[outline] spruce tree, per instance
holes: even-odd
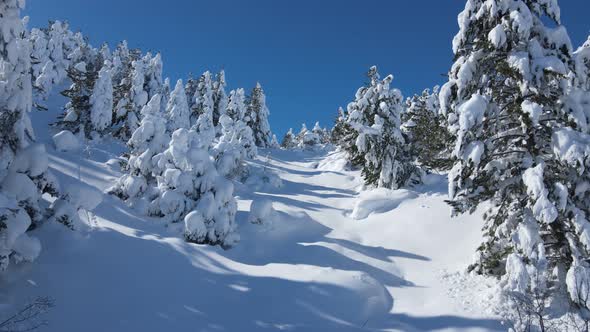
[[[338,111],[338,115],[336,118],[334,126],[330,133],[330,141],[331,143],[340,147],[345,150],[350,149],[345,146],[345,137],[351,133],[352,129],[350,125],[347,121],[347,115],[342,107],[339,107]]]
[[[89,45],[85,45],[81,47],[81,54],[79,62],[67,69],[67,74],[72,83],[68,89],[62,91],[62,95],[70,99],[66,105],[64,114],[60,116],[56,124],[59,127],[92,139],[93,134],[99,129],[94,127],[93,123],[91,97],[99,75],[99,71],[103,64],[101,56],[91,49]]]
[[[207,71],[199,78],[195,94],[193,98],[194,100],[193,106],[191,110],[191,122],[192,126],[202,139],[210,144],[212,143],[216,135],[215,127],[213,121],[213,111],[214,107],[213,90],[213,84],[210,72]]]
[[[449,74],[449,80],[440,91],[441,109],[448,115],[449,129],[456,139],[453,151],[455,162],[449,176],[449,195],[454,214],[472,212],[483,202],[490,202],[491,208],[485,213],[484,242],[479,248],[476,260],[470,269],[477,272],[502,276],[508,291],[524,294],[541,294],[560,289],[564,275],[553,270],[568,270],[580,255],[587,257],[587,247],[579,246],[584,240],[578,226],[587,227],[582,210],[587,211],[587,203],[578,199],[573,185],[585,170],[561,153],[566,149],[579,150],[584,145],[578,145],[580,133],[570,127],[569,112],[562,103],[567,85],[567,76],[572,64],[570,42],[564,27],[560,25],[559,8],[556,1],[550,2],[537,0],[491,1],[468,1],[464,11],[459,16],[460,30],[452,42],[456,60]],[[547,28],[545,20],[552,21],[556,28]]]
[[[171,93],[166,108],[168,132],[173,132],[177,129],[190,127],[190,113],[187,98],[184,87],[183,81],[179,79],[176,84],[175,89]]]
[[[400,116],[403,110],[402,97],[400,90],[389,88],[394,76],[390,75],[381,80],[376,67],[372,66],[368,73],[369,83],[357,91],[355,101],[348,105],[348,112],[346,121],[352,130],[343,140],[351,162],[353,166],[361,167],[363,176],[366,184],[395,189],[418,182],[419,172],[413,164],[400,128],[401,124]]]
[[[450,156],[452,145],[452,137],[448,130],[445,117],[440,112],[439,96],[438,93],[439,88],[437,85],[431,93],[429,89],[424,90],[421,95],[416,95],[407,101],[407,111],[402,115],[403,125],[403,131],[406,136],[407,141],[411,143],[410,148],[410,152],[413,158],[419,166],[429,171],[448,171],[452,165],[452,161]]]
[[[148,96],[142,93],[143,89],[143,80],[139,79],[144,76],[137,73],[143,68],[141,64],[136,62],[140,60],[140,52],[137,50],[130,50],[126,41],[121,41],[113,53],[113,81],[114,85],[113,90],[114,115],[112,128],[114,136],[122,140],[127,141],[139,124],[139,112],[144,102],[143,96]]]
[[[291,149],[296,148],[298,144],[296,135],[293,133],[293,129],[291,128],[290,128],[283,138],[283,139],[281,143],[281,147],[285,149]]]
[[[248,105],[247,123],[253,132],[257,146],[264,148],[271,147],[272,134],[268,120],[269,112],[268,108],[266,105],[266,97],[260,83],[257,83],[255,87],[252,91],[248,99],[247,105]]]
[[[227,108],[225,114],[231,119],[234,124],[235,138],[241,147],[243,158],[252,159],[257,155],[257,149],[252,130],[246,123],[245,117],[246,112],[245,97],[244,89],[241,88],[236,90],[231,91],[229,96]]]
[[[222,69],[216,76],[216,80],[213,84],[213,122],[216,127],[220,126],[219,119],[225,112],[227,108],[228,102],[228,98],[225,89],[227,84],[226,82],[225,73]]]
[[[142,108],[141,115],[142,119],[140,125],[133,133],[127,144],[129,147],[130,152],[127,165],[128,174],[123,175],[112,188],[109,189],[109,193],[116,195],[125,200],[140,198],[146,194],[149,196],[156,183],[157,176],[160,176],[164,166],[158,165],[158,161],[154,157],[166,149],[170,138],[167,132],[165,115],[161,112],[161,97],[157,94]]]
[[[94,85],[92,94],[90,97],[90,118],[93,131],[102,134],[111,126],[113,115],[113,96],[112,71],[112,64],[107,59],[98,73],[97,79]]]
[[[48,172],[48,157],[43,146],[34,142],[35,137],[29,116],[32,108],[32,97],[30,44],[24,37],[24,28],[20,16],[20,11],[24,5],[24,1],[8,0],[0,0],[0,64],[0,135],[0,270],[4,270],[9,266],[11,259],[15,261],[33,261],[40,253],[40,241],[24,233],[39,224],[46,213],[42,208],[42,193],[56,194],[56,182]]]

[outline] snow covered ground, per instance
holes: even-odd
[[[174,230],[155,219],[141,217],[115,197],[105,196],[96,210],[85,218],[86,226],[73,232],[58,224],[48,224],[32,233],[42,241],[43,251],[35,263],[13,267],[0,283],[0,301],[17,307],[37,296],[51,296],[57,305],[47,315],[48,324],[41,331],[386,331],[486,331],[507,330],[487,307],[494,294],[494,282],[476,282],[462,274],[480,240],[481,215],[451,219],[444,201],[447,183],[444,177],[431,176],[427,183],[411,191],[363,194],[358,199],[361,182],[358,173],[344,170],[337,154],[321,151],[273,151],[262,151],[252,165],[274,170],[282,180],[282,187],[260,186],[261,190],[252,192],[253,186],[236,184],[239,209],[237,219],[242,242],[227,252],[220,248],[186,243]],[[58,152],[51,144],[51,133],[39,115],[36,131],[48,146],[51,168],[63,185],[83,182],[102,191],[109,187],[121,174],[112,161],[125,150],[109,140],[75,152]],[[251,201],[269,199],[276,211],[271,223],[253,224],[248,222]],[[352,218],[353,209],[360,204],[364,210]],[[470,281],[471,289],[463,289]]]

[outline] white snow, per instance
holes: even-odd
[[[376,213],[382,213],[390,211],[396,208],[404,201],[416,197],[416,194],[406,189],[392,190],[384,188],[378,188],[361,192],[357,200],[351,213],[351,217],[357,220],[366,218],[370,215]]]
[[[255,224],[268,224],[272,223],[276,215],[276,211],[274,210],[272,201],[268,199],[262,199],[258,200],[254,200],[251,205],[249,214],[248,219],[249,222]]]
[[[503,24],[498,24],[495,28],[491,30],[488,36],[488,40],[498,49],[499,49],[505,46],[506,40],[507,38],[506,33],[502,25]]]
[[[462,138],[465,134],[475,126],[482,122],[489,101],[483,96],[479,94],[474,94],[471,98],[459,106],[458,110],[459,114],[459,128],[457,142],[455,149],[455,154],[458,158],[462,156],[460,155]]]
[[[528,114],[531,121],[534,126],[538,125],[541,114],[542,116],[543,110],[542,106],[536,103],[526,100],[521,105],[523,112],[524,112]]]
[[[538,164],[538,165],[525,171],[523,175],[523,182],[527,188],[527,192],[535,202],[534,206],[532,207],[534,216],[541,221],[548,224],[554,222],[558,215],[558,212],[555,206],[548,198],[549,192],[545,186],[543,174],[544,174],[544,164]]]
[[[76,151],[80,149],[80,143],[76,135],[71,132],[67,130],[63,130],[56,134],[52,137],[56,150],[63,152],[71,152]]]
[[[389,330],[394,331],[500,331],[505,329],[483,300],[467,306],[459,298],[463,283],[452,286],[441,275],[442,271],[464,271],[481,239],[481,213],[450,220],[445,200],[446,184],[442,176],[429,178],[428,184],[411,192],[402,190],[357,192],[361,184],[358,172],[320,170],[309,165],[325,164],[323,151],[294,154],[290,151],[268,150],[250,164],[264,165],[262,174],[274,174],[284,184],[280,187],[263,186],[255,192],[249,184],[237,186],[238,203],[237,222],[240,226],[241,241],[230,250],[187,243],[181,238],[174,223],[168,227],[153,218],[143,217],[114,197],[106,197],[86,222],[94,225],[85,237],[61,227],[47,227],[35,232],[43,244],[44,252],[25,271],[21,271],[2,289],[7,298],[20,298],[43,294],[54,296],[57,306],[48,313],[46,331],[165,330],[213,330],[215,326],[227,331],[264,331],[268,330],[323,331]],[[109,187],[119,175],[103,162],[83,161],[82,178],[101,191]],[[273,228],[261,228],[248,222],[251,201],[271,201],[276,214]],[[50,157],[50,165],[60,179],[78,178],[79,155],[60,154],[60,158]],[[205,215],[211,212],[197,208],[186,216],[182,228],[203,236],[208,231]],[[346,216],[355,203],[363,208],[367,217],[359,222]],[[30,253],[23,249],[23,257]]]

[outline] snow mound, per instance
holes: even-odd
[[[318,170],[339,172],[348,171],[348,163],[347,156],[346,152],[342,151],[336,151],[331,153],[324,159],[318,163],[317,168]]]
[[[66,152],[76,151],[80,149],[80,143],[77,137],[71,132],[67,130],[64,130],[52,136],[54,145],[57,151]]]
[[[75,207],[79,209],[84,209],[88,211],[92,211],[102,202],[103,198],[103,193],[91,186],[80,183],[74,183],[67,186],[64,192],[68,198],[68,201]]]
[[[271,223],[276,215],[276,211],[274,209],[271,201],[267,199],[262,199],[260,200],[256,200],[252,202],[248,219],[249,222],[253,224],[267,224]]]
[[[350,215],[353,219],[358,220],[367,218],[370,215],[376,213],[384,213],[392,210],[398,207],[403,201],[417,197],[417,194],[408,190],[403,189],[397,190],[391,190],[383,188],[378,188],[363,192],[359,195],[352,212]]]

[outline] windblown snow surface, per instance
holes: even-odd
[[[47,224],[32,233],[42,241],[43,250],[37,262],[13,267],[1,280],[0,301],[17,307],[37,296],[51,296],[56,304],[45,317],[48,323],[41,331],[334,331],[489,331],[506,330],[491,308],[496,292],[495,283],[487,279],[468,276],[463,273],[480,241],[481,213],[452,219],[444,202],[447,184],[444,176],[430,176],[426,184],[410,190],[363,193],[359,172],[345,170],[340,154],[328,151],[304,152],[267,150],[251,166],[275,171],[283,181],[282,187],[252,192],[252,187],[236,184],[239,206],[237,218],[241,240],[237,246],[225,252],[222,248],[186,243],[169,227],[155,219],[142,217],[116,198],[105,195],[97,209],[85,218],[86,226],[73,232],[58,224]],[[57,152],[51,141],[52,132],[47,127],[53,116],[35,114],[40,140],[46,142],[52,170],[64,185],[83,182],[103,192],[121,175],[112,159],[124,152],[124,146],[106,140],[74,152]],[[271,223],[260,225],[248,223],[251,201],[269,199],[276,212]],[[353,209],[363,208],[352,219]]]

